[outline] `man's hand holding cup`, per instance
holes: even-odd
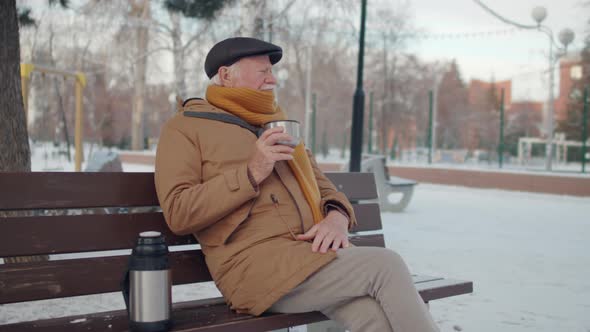
[[[248,168],[255,182],[259,184],[270,175],[276,162],[282,160],[293,160],[292,154],[296,145],[295,142],[299,143],[298,128],[296,133],[297,137],[295,137],[286,132],[286,126],[265,124],[265,130],[257,140],[254,154],[248,163]]]

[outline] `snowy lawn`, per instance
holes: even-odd
[[[557,331],[590,332],[590,222],[590,199],[564,196],[420,184],[406,212],[400,214],[384,213],[383,218],[387,246],[401,253],[414,273],[472,280],[474,284],[474,294],[431,302],[431,311],[444,331]]]
[[[555,331],[590,332],[590,198],[584,198],[423,184],[416,187],[413,200],[403,214],[383,213],[383,220],[387,246],[401,253],[414,273],[472,280],[475,285],[475,294],[431,302],[431,311],[443,331]],[[0,305],[0,324],[96,311],[105,311],[124,308],[120,293],[103,295],[5,305]],[[173,297],[177,301],[220,295],[212,284],[175,287]],[[124,171],[153,171],[153,166],[123,164]]]

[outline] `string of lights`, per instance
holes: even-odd
[[[444,33],[422,34],[417,34],[412,36],[418,39],[430,39],[434,40],[455,39],[475,39],[482,38],[497,37],[517,34],[518,33],[524,32],[524,30],[517,28],[503,28],[505,29],[490,30],[486,31],[470,32]]]

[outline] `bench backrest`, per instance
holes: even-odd
[[[203,256],[193,236],[177,236],[170,232],[159,209],[152,173],[56,173],[34,172],[30,173],[0,173],[0,229],[0,257],[8,257],[76,253],[67,259],[40,262],[0,264],[0,304],[119,291],[120,280],[127,265],[129,250],[122,252],[111,251],[132,248],[139,233],[146,230],[162,231],[171,250],[170,258],[174,285],[211,281]],[[378,203],[359,204],[359,200],[375,199],[377,194],[373,173],[328,173],[328,177],[353,201],[359,224],[353,232],[373,231],[382,229]],[[384,246],[383,236],[379,234],[353,236],[352,242],[358,245]],[[194,245],[186,247],[175,247],[182,245]]]
[[[374,173],[375,175],[376,182],[379,183],[385,182],[390,180],[390,176],[386,164],[386,156],[382,155],[365,154],[362,161],[361,166],[361,171],[366,172]]]

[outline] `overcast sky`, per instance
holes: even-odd
[[[430,35],[442,34],[446,37],[432,38],[423,38],[408,44],[408,51],[417,53],[424,59],[431,60],[456,58],[465,81],[474,78],[489,80],[493,76],[496,80],[513,79],[513,99],[524,99],[543,100],[547,98],[547,74],[542,74],[548,67],[549,38],[536,30],[517,30],[502,22],[485,11],[472,0],[410,0],[415,25]],[[587,22],[590,17],[590,7],[583,7],[581,0],[482,0],[486,5],[509,19],[524,24],[535,24],[530,14],[534,6],[544,6],[549,14],[543,23],[553,30],[556,37],[560,30],[567,27],[571,28],[577,35],[570,50],[581,50],[584,36],[588,33]],[[482,33],[474,37],[472,33]]]
[[[513,81],[513,99],[518,100],[528,99],[542,101],[547,99],[548,91],[548,74],[547,76],[549,42],[547,36],[537,30],[520,30],[499,20],[481,8],[472,0],[367,0],[369,7],[390,6],[400,8],[400,3],[409,2],[410,14],[412,25],[424,33],[424,37],[411,39],[406,46],[405,52],[417,54],[421,58],[428,61],[456,59],[464,79],[467,83],[471,78],[489,80],[493,77],[496,81],[508,79]],[[523,24],[535,24],[530,14],[534,6],[544,6],[549,13],[543,24],[552,29],[556,37],[561,29],[569,26],[577,35],[570,49],[575,53],[582,48],[584,37],[589,34],[590,7],[582,7],[583,2],[589,3],[590,0],[481,0],[487,5],[505,17]],[[161,54],[164,60],[159,77],[171,77],[171,61],[167,54]],[[19,0],[20,4],[27,3],[35,8],[35,14],[39,16],[42,11],[38,7],[46,7],[46,1],[30,0]],[[371,42],[371,29],[380,23],[378,19],[368,17],[367,43]],[[558,74],[554,85],[558,87]],[[345,35],[350,39],[350,34]]]

